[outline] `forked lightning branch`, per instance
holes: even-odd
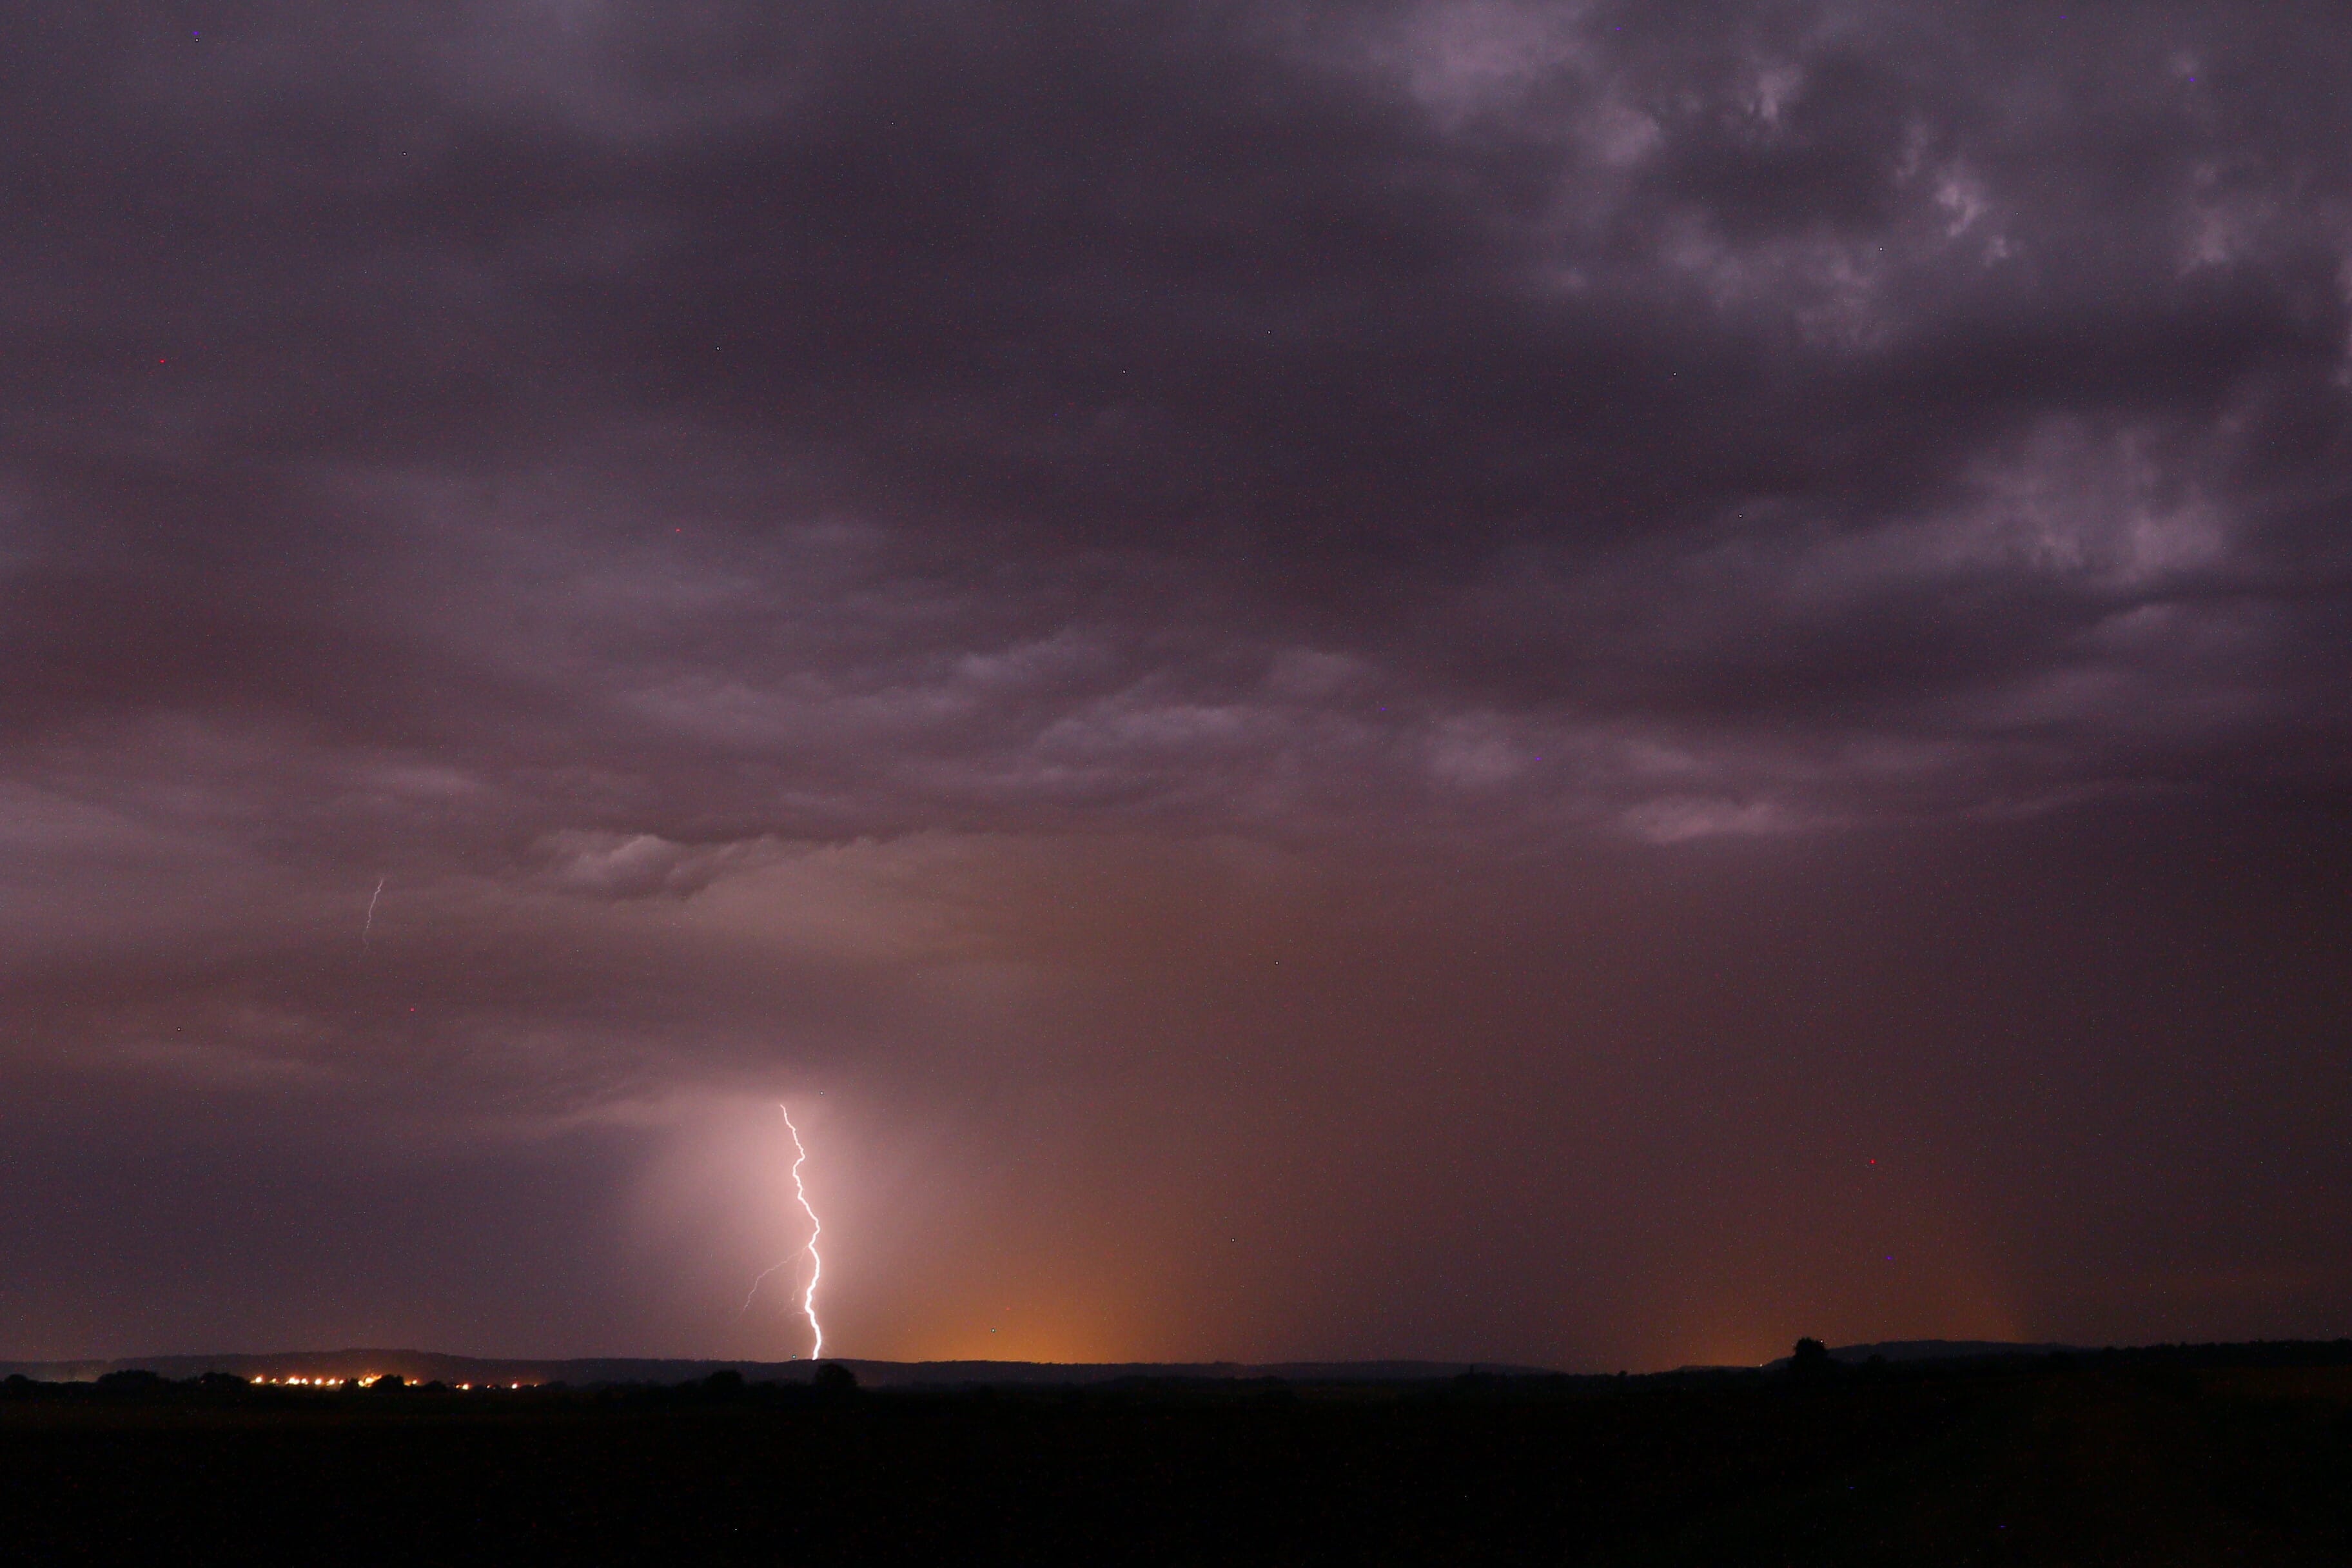
[[[761,1285],[772,1274],[793,1263],[804,1252],[812,1267],[803,1293],[802,1307],[814,1336],[809,1360],[820,1359],[824,1337],[814,1307],[814,1296],[821,1275],[821,1260],[816,1244],[823,1228],[808,1199],[801,1171],[808,1154],[790,1117],[788,1106],[781,1102],[779,1108],[796,1151],[792,1169],[796,1199],[810,1221],[811,1235],[804,1247],[771,1266],[754,1279],[738,1318],[747,1314]]]

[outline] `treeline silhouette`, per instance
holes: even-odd
[[[1227,1563],[1982,1563],[2352,1562],[2352,1341],[1847,1363],[1813,1341],[1774,1369],[1606,1377],[1484,1374],[1383,1384],[1145,1377],[1072,1388],[862,1389],[846,1367],[824,1366],[810,1383],[766,1383],[725,1371],[684,1384],[473,1390],[396,1380],[323,1389],[121,1371],[87,1384],[0,1381],[0,1555],[33,1563],[199,1554],[268,1561],[868,1563],[875,1562]]]
[[[854,1372],[835,1363],[818,1366],[809,1382],[751,1382],[731,1368],[678,1384],[610,1384],[578,1390],[562,1382],[526,1384],[453,1384],[436,1380],[415,1383],[391,1373],[368,1380],[258,1381],[226,1373],[210,1372],[178,1381],[147,1369],[117,1369],[88,1381],[43,1381],[15,1373],[0,1380],[0,1400],[91,1405],[163,1405],[288,1409],[317,1407],[321,1401],[342,1401],[336,1408],[383,1408],[387,1396],[508,1404],[525,1394],[545,1405],[576,1409],[583,1405],[650,1407],[698,1405],[751,1398],[772,1404],[825,1403],[861,1392]]]

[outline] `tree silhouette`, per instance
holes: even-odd
[[[163,1387],[167,1381],[158,1373],[147,1369],[123,1369],[102,1373],[96,1381],[97,1387],[115,1393],[152,1393]]]

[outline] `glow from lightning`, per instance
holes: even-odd
[[[362,939],[363,947],[369,945],[369,940],[377,902],[380,898],[386,878],[380,877],[379,882],[371,898],[363,925]]]
[[[812,1270],[803,1292],[802,1310],[809,1321],[815,1340],[809,1356],[812,1361],[821,1358],[824,1339],[823,1331],[814,1310],[814,1298],[821,1273],[821,1261],[816,1244],[823,1228],[809,1202],[801,1173],[808,1154],[789,1115],[788,1107],[781,1102],[779,1108],[795,1147],[796,1157],[792,1169],[797,1200],[811,1221],[812,1234],[803,1250],[812,1261]],[[762,1271],[753,1281],[738,1318],[746,1314],[761,1285],[770,1276],[795,1260],[801,1254],[796,1252]]]

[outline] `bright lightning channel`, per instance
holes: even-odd
[[[814,1339],[809,1360],[820,1359],[824,1337],[813,1303],[821,1271],[821,1261],[815,1242],[823,1228],[809,1202],[801,1173],[807,1155],[784,1103],[779,1102],[784,1122],[795,1146],[796,1157],[792,1169],[798,1201],[812,1223],[812,1235],[803,1250],[812,1261],[812,1270],[803,1292],[802,1309],[810,1322]],[[738,1319],[747,1313],[760,1286],[771,1275],[795,1260],[800,1254],[796,1252],[762,1271],[753,1281]]]

